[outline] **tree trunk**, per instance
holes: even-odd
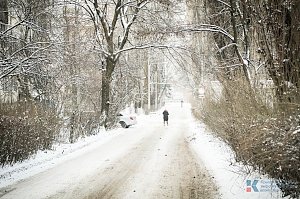
[[[268,24],[261,26],[262,43],[260,47],[263,49],[267,60],[267,69],[274,83],[276,90],[276,96],[283,109],[286,109],[286,103],[299,103],[300,97],[299,93],[300,87],[300,79],[299,60],[300,44],[299,39],[300,39],[298,27],[299,27],[300,16],[299,14],[300,2],[295,0],[288,9],[285,5],[282,5],[278,2],[272,2],[267,5],[271,8],[263,13],[262,12],[263,17],[270,19]],[[272,34],[268,33],[270,29]],[[278,8],[277,10],[272,8]]]
[[[66,4],[63,9],[63,15],[65,26],[65,28],[63,32],[64,40],[67,44],[73,44],[71,45],[65,45],[64,50],[66,52],[64,55],[64,63],[67,70],[67,74],[72,78],[71,84],[66,86],[72,91],[68,94],[71,96],[67,97],[71,100],[71,102],[68,113],[70,117],[70,121],[69,125],[70,129],[69,140],[70,143],[74,143],[79,135],[76,134],[78,126],[77,122],[78,120],[78,95],[79,91],[77,83],[78,66],[76,61],[73,55],[76,50],[76,42],[77,38],[76,37],[77,33],[72,24],[78,25],[78,14],[76,4],[73,10]]]
[[[107,127],[107,124],[109,115],[110,97],[110,86],[112,78],[112,74],[114,70],[116,64],[117,63],[109,58],[106,58],[106,69],[103,74],[102,77],[102,87],[101,106],[101,114],[104,118],[103,123],[104,127]]]
[[[8,24],[8,9],[7,0],[0,0],[0,32],[4,32],[6,29],[6,25],[3,24]],[[6,43],[4,39],[1,39],[0,42],[0,58],[3,59],[5,58],[5,53]]]
[[[247,82],[248,82],[250,89],[251,87],[251,82],[250,73],[247,67],[248,67],[245,63],[243,58],[240,52],[239,53],[238,45],[237,47],[238,41],[238,32],[236,19],[237,13],[236,0],[230,0],[230,4],[231,8],[230,11],[231,17],[231,21],[233,32],[234,39],[233,43],[237,44],[234,46],[234,47],[236,54],[238,57],[238,58],[242,65],[243,72],[245,76]]]
[[[27,101],[31,100],[31,95],[29,89],[29,85],[30,83],[29,78],[25,75],[22,74],[17,76],[17,79],[19,83],[18,93],[19,97],[18,96],[20,102],[21,101]]]
[[[6,30],[6,25],[4,24],[8,24],[8,4],[7,0],[0,0],[0,30],[1,32]]]

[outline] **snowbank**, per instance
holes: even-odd
[[[227,199],[248,199],[246,198],[257,199],[282,198],[281,193],[277,186],[273,183],[274,181],[266,176],[256,173],[246,174],[245,171],[251,171],[252,168],[239,164],[234,161],[234,154],[228,145],[215,137],[207,130],[204,124],[200,124],[194,120],[190,127],[190,132],[191,134],[188,138],[192,147],[204,163],[206,167],[214,178],[218,186],[222,198]]]
[[[112,138],[122,133],[122,129],[114,129],[116,130],[109,131],[101,130],[98,134],[80,139],[76,143],[70,144],[58,144],[53,146],[53,150],[40,151],[35,155],[28,159],[20,163],[17,163],[12,166],[7,165],[0,169],[0,188],[10,185],[18,181],[29,177],[53,167],[58,164],[65,161],[76,157],[88,151],[92,150],[96,147],[103,144],[108,141]]]

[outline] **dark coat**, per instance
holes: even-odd
[[[168,121],[168,116],[169,114],[167,110],[164,110],[163,113],[163,117],[164,121]]]

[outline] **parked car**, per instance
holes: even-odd
[[[124,128],[128,128],[128,127],[133,125],[136,124],[137,124],[137,120],[135,115],[131,114],[120,113],[117,115],[120,125]]]

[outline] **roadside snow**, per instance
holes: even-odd
[[[114,137],[121,134],[123,132],[122,129],[117,129],[110,131],[105,131],[103,128],[98,134],[88,137],[82,138],[75,143],[71,144],[57,144],[53,146],[53,150],[40,151],[29,159],[24,161],[20,163],[17,163],[12,166],[7,165],[2,168],[0,166],[0,188],[10,185],[20,180],[24,179],[51,168],[60,163],[68,160],[75,157],[94,149],[94,148],[107,142]]]
[[[219,187],[219,191],[224,199],[260,199],[281,198],[281,192],[275,184],[270,184],[274,182],[274,181],[266,176],[256,173],[251,172],[248,176],[244,171],[251,171],[251,167],[239,164],[234,161],[234,154],[228,145],[223,142],[212,135],[207,129],[204,124],[195,121],[191,123],[190,130],[191,135],[188,138],[190,142],[192,147],[196,152],[204,163],[206,167],[214,178],[216,182]],[[253,188],[252,187],[254,180],[258,180],[256,186],[258,190],[256,193]],[[250,181],[251,185],[247,186],[246,181]],[[247,187],[251,193],[246,191]]]
[[[20,163],[17,163],[12,166],[8,165],[0,168],[0,188],[2,188],[15,183],[19,181],[30,177],[54,167],[58,164],[79,156],[100,146],[108,142],[113,138],[122,134],[128,133],[128,129],[118,128],[108,131],[104,129],[100,129],[98,134],[83,138],[79,139],[76,143],[70,144],[57,144],[52,147],[52,150],[40,151],[36,154],[30,158]],[[138,118],[138,122],[137,127],[148,121],[147,118],[152,117],[151,115],[147,116],[141,114]]]

